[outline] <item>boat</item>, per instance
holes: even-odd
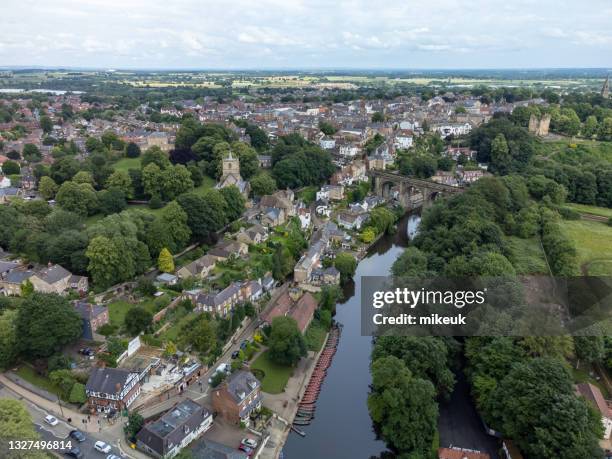
[[[299,420],[295,420],[293,423],[293,425],[304,426],[312,424],[310,420],[305,420],[303,421]]]
[[[307,436],[306,435],[306,433],[301,430],[297,428],[292,424],[290,427],[294,432],[303,437]]]

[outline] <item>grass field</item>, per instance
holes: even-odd
[[[612,227],[608,226],[604,223],[582,220],[574,220],[572,221],[562,221],[561,226],[566,233],[574,242],[577,248],[578,260],[583,273],[596,276],[608,276],[612,275]]]
[[[263,391],[272,394],[282,393],[286,385],[294,370],[290,367],[279,365],[271,361],[268,356],[268,350],[259,356],[251,365],[251,369],[257,369],[263,372],[265,376],[261,382]]]
[[[204,194],[206,191],[214,187],[216,183],[214,179],[208,176],[204,176],[203,183],[198,187],[194,188],[193,192],[200,195]]]
[[[19,376],[28,382],[34,385],[51,393],[61,397],[61,392],[59,388],[52,384],[50,380],[45,377],[38,375],[30,366],[23,364],[14,372]]]
[[[581,213],[597,215],[598,216],[608,217],[608,218],[612,217],[612,209],[608,208],[588,205],[570,203],[566,203],[565,206],[573,209]]]
[[[127,172],[130,169],[140,169],[141,165],[141,158],[124,158],[113,164],[114,170],[123,170]]]
[[[321,326],[319,322],[315,320],[309,326],[305,333],[305,339],[307,346],[310,351],[318,352],[322,347],[324,343],[327,332],[325,328]]]
[[[523,239],[514,236],[508,238],[512,253],[511,260],[518,274],[533,274],[548,273],[548,269],[545,260],[543,251],[537,238]]]

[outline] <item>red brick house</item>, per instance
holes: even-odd
[[[242,422],[248,426],[250,421],[250,414],[261,409],[262,403],[262,398],[260,388],[260,383],[254,375],[248,371],[241,370],[234,373],[218,387],[212,392],[212,401],[214,411],[224,418],[236,424]]]

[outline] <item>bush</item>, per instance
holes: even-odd
[[[86,396],[85,387],[82,383],[75,383],[70,391],[69,400],[72,403],[79,404],[83,404],[87,400]]]
[[[566,207],[560,207],[558,210],[562,218],[566,220],[579,220],[580,218],[580,213],[573,209]]]
[[[48,371],[49,373],[53,372],[57,370],[70,369],[70,360],[67,356],[60,354],[55,354],[49,358],[48,363]]]
[[[612,218],[611,216],[608,220],[608,226],[612,226]]]
[[[163,207],[163,202],[159,196],[157,195],[155,195],[150,199],[149,204],[149,208],[152,209],[159,209]]]
[[[117,326],[113,324],[109,323],[103,325],[98,328],[97,333],[107,337],[113,335],[117,332]]]

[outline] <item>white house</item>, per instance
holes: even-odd
[[[321,148],[329,150],[335,148],[336,143],[335,139],[332,138],[328,136],[325,136],[320,140],[319,144]]]
[[[356,145],[346,144],[339,147],[339,153],[341,156],[353,158],[359,154],[359,149]]]

